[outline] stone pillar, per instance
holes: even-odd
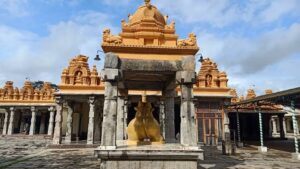
[[[41,121],[40,125],[39,134],[45,134],[45,130],[46,116],[44,113],[41,113]]]
[[[96,103],[98,104],[94,103],[96,104],[95,107],[96,105],[95,112],[95,121],[94,128],[95,126],[94,138],[94,142],[96,141],[100,141],[101,139],[101,134],[102,120],[102,116],[103,110],[102,105],[103,101],[99,101],[99,102]]]
[[[283,127],[284,139],[286,134],[287,133],[286,124],[286,119],[287,118],[283,117]]]
[[[224,129],[222,145],[222,153],[225,155],[230,155],[234,152],[232,152],[232,147],[230,135],[230,130],[229,125],[230,123],[228,115],[228,111],[226,109],[224,112]]]
[[[117,108],[117,122],[116,137],[117,141],[122,140],[126,139],[125,138],[126,133],[124,129],[124,117],[125,103],[125,99],[127,96],[127,90],[120,90],[118,91]]]
[[[278,115],[280,128],[280,138],[283,139],[285,138],[285,129],[286,131],[285,127],[285,123],[284,116],[285,115],[282,114]]]
[[[87,140],[87,144],[94,144],[94,125],[95,109],[95,98],[94,96],[90,96],[89,99],[89,116],[88,131]]]
[[[195,60],[194,56],[184,56],[182,60],[182,65],[183,71],[180,71],[176,72],[176,80],[179,85],[180,85],[181,91],[181,103],[180,114],[181,118],[180,129],[180,144],[188,146],[193,146],[191,147],[197,146],[197,131],[198,129],[196,125],[196,118],[194,102],[193,89],[193,85],[196,81],[195,64]],[[165,115],[168,116],[168,114]]]
[[[166,138],[165,131],[165,103],[164,99],[161,99],[159,104],[160,114],[159,113],[160,117],[159,115],[160,125],[160,130],[163,137]]]
[[[117,81],[119,74],[119,70],[117,69],[110,69],[106,68],[104,71],[105,91],[104,98],[103,121],[102,126],[101,147],[99,148],[108,149],[115,149],[116,147],[116,136],[117,116],[117,93],[118,95]]]
[[[124,139],[127,140],[128,139],[127,130],[127,126],[128,112],[128,105],[129,105],[128,101],[128,97],[126,97],[124,101],[124,123],[123,121],[124,128],[123,126],[124,132]]]
[[[243,147],[243,143],[241,142],[240,127],[240,121],[238,109],[237,110],[236,116],[237,124],[237,134],[238,140],[237,144],[239,147]]]
[[[274,116],[272,116],[272,135],[273,135],[277,134],[277,130],[276,119],[275,120]]]
[[[300,160],[300,156],[298,144],[298,135],[297,133],[299,129],[298,126],[296,117],[295,102],[294,100],[291,100],[291,109],[292,119],[293,127],[294,139],[295,153],[292,153],[292,158],[296,160]]]
[[[63,105],[63,101],[61,97],[57,97],[55,98],[56,104],[56,111],[55,126],[53,138],[53,144],[58,145],[56,144],[61,144],[62,128],[62,119]]]
[[[176,141],[175,132],[174,115],[175,117],[174,109],[175,105],[174,102],[174,98],[176,94],[175,87],[176,89],[176,86],[175,81],[171,81],[167,86],[165,90],[163,91],[163,95],[165,99],[165,135],[165,139],[167,143],[175,143]],[[190,113],[193,113],[194,115],[195,111],[194,111]],[[194,105],[190,105],[193,106],[194,108]],[[188,92],[190,92],[189,90]],[[191,97],[190,99],[192,99]],[[188,104],[190,104],[189,102]]]
[[[6,109],[5,116],[3,126],[3,128],[2,135],[6,135],[7,133],[7,128],[9,115]]]
[[[8,128],[7,135],[12,135],[13,133],[14,127],[14,123],[15,109],[16,108],[12,107],[10,109],[10,117],[9,124]]]
[[[36,116],[36,111],[35,107],[31,107],[31,114],[32,112],[31,121],[29,135],[34,135],[35,134],[35,130]]]
[[[19,133],[23,133],[24,131],[24,124],[23,113],[24,112],[20,111],[20,124]]]
[[[260,140],[260,145],[262,146],[258,147],[258,150],[261,152],[267,152],[267,147],[264,146],[263,137],[263,125],[262,120],[263,122],[262,118],[262,114],[261,109],[260,107],[258,111],[259,121],[259,126]]]
[[[51,107],[48,109],[50,113],[49,121],[48,130],[48,134],[50,137],[53,133],[53,129],[54,115],[55,108],[53,107]]]
[[[67,126],[66,131],[65,142],[66,144],[70,144],[72,139],[72,126],[73,122],[72,124],[73,120],[73,104],[69,102],[66,102],[67,112],[67,124],[66,124]]]

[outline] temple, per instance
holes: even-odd
[[[7,136],[16,135],[42,136],[52,139],[52,146],[79,143],[99,147],[94,151],[100,159],[104,168],[117,168],[115,161],[126,161],[121,168],[127,167],[134,163],[130,160],[136,160],[142,163],[148,160],[159,161],[158,166],[169,165],[175,168],[195,168],[199,160],[203,160],[203,151],[200,146],[219,146],[223,144],[225,148],[224,152],[228,153],[232,137],[229,131],[235,131],[239,144],[245,140],[257,139],[261,136],[256,131],[259,125],[252,104],[237,106],[228,106],[232,103],[236,103],[256,98],[255,90],[249,89],[246,98],[238,97],[236,91],[228,87],[228,78],[226,72],[218,70],[218,64],[209,58],[201,58],[201,65],[199,71],[196,70],[196,56],[199,50],[195,33],[189,33],[185,39],[179,39],[176,33],[176,26],[174,21],[169,21],[167,16],[163,15],[150,1],[146,0],[134,13],[120,23],[122,30],[118,35],[113,35],[109,28],[103,30],[101,46],[105,55],[105,61],[103,69],[100,74],[95,65],[90,67],[88,63],[89,57],[82,55],[75,56],[61,73],[61,80],[57,87],[48,82],[36,87],[34,82],[26,81],[21,89],[13,86],[13,82],[9,81],[0,90],[0,121],[2,134]],[[284,139],[290,128],[285,128],[284,118],[286,113],[283,106],[268,102],[264,102],[259,105],[259,109],[267,112],[264,117],[264,123],[271,124],[264,129],[265,137],[279,137]],[[166,157],[158,156],[150,147],[166,155]],[[188,160],[188,162],[183,165],[180,161]],[[266,94],[271,94],[272,90],[267,90]],[[127,152],[128,158],[121,155]],[[248,131],[250,125],[253,130]]]

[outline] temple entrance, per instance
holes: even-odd
[[[197,115],[198,135],[198,143],[210,146],[215,146],[219,144],[222,140],[222,113],[218,108],[218,104],[216,103],[208,103],[204,104],[201,104],[199,108],[197,110]]]

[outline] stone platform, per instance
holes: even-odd
[[[147,169],[151,168],[170,169],[196,169],[200,161],[204,159],[204,151],[196,147],[187,147],[177,144],[166,144],[164,145],[154,145],[132,146],[121,146],[114,150],[105,149],[100,147],[94,152],[96,156],[101,159],[100,169]]]

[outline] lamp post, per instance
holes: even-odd
[[[97,50],[97,53],[95,58],[93,59],[96,61],[100,61],[101,59],[99,53],[100,52],[105,54],[105,52],[101,50]]]
[[[203,60],[203,56],[202,53],[198,53],[200,54],[196,54],[195,57],[198,56],[200,56],[198,62],[202,63],[204,59]]]

